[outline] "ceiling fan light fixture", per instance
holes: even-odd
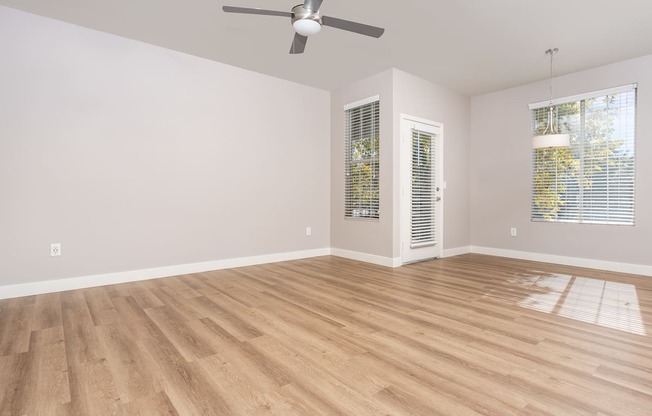
[[[320,31],[322,26],[327,26],[338,29],[371,37],[378,38],[383,35],[385,29],[353,21],[327,16],[322,16],[320,10],[323,0],[304,0],[303,3],[295,6],[288,12],[245,7],[231,6],[222,6],[223,11],[227,13],[234,13],[286,17],[290,18],[291,23],[295,32],[289,53],[292,54],[302,54],[305,50],[308,37],[316,34]]]
[[[317,21],[310,19],[301,19],[295,21],[292,23],[294,30],[298,33],[303,36],[309,36],[314,35],[320,32],[322,25]]]

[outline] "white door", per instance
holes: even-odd
[[[443,128],[441,124],[403,115],[401,121],[401,233],[402,263],[408,263],[442,256],[443,186]]]

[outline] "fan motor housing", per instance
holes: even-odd
[[[317,12],[304,8],[303,3],[293,7],[292,12],[291,24],[299,20],[311,20],[316,22],[320,25],[323,24],[322,20],[321,15]]]

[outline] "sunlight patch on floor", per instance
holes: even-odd
[[[539,277],[530,287],[538,292],[530,295],[518,302],[518,306],[538,311],[552,314],[605,327],[646,336],[646,332],[641,313],[635,285],[602,280],[599,279],[566,275],[549,275]]]

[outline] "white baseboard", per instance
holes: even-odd
[[[12,298],[115,284],[224,269],[331,255],[393,268],[400,267],[402,263],[401,258],[393,258],[334,248],[323,248],[313,250],[290,252],[188,264],[112,273],[4,286],[0,286],[0,299]],[[624,273],[652,276],[652,266],[571,257],[477,246],[466,246],[444,250],[443,257],[450,257],[470,253],[474,253],[528,260],[582,267],[606,270]]]
[[[401,258],[393,258],[364,253],[335,248],[331,248],[331,255],[365,262],[393,268],[400,267],[402,263]]]
[[[324,248],[313,250],[290,252],[230,259],[170,266],[88,276],[36,282],[4,286],[0,286],[0,299],[12,298],[63,291],[145,280],[187,274],[239,267],[293,260],[313,257],[330,255],[330,248]]]
[[[443,252],[443,258],[451,257],[460,255],[465,254],[471,253],[472,247],[470,246],[465,246],[461,247],[458,247],[449,249],[445,249]]]
[[[538,253],[475,246],[471,246],[471,252],[474,253],[528,260],[566,265],[580,267],[598,269],[624,273],[652,276],[652,266],[627,263],[614,262],[592,259],[580,258]]]

